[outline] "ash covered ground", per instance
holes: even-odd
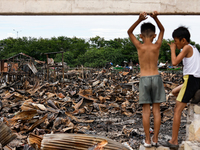
[[[35,135],[42,138],[46,134],[57,134],[61,133],[82,134],[86,134],[106,137],[120,143],[126,142],[134,149],[138,149],[144,138],[144,135],[142,123],[142,108],[138,103],[139,93],[138,89],[140,75],[137,73],[123,72],[109,72],[104,70],[100,72],[91,72],[83,74],[75,70],[68,73],[67,77],[63,85],[60,81],[52,82],[48,82],[40,80],[22,80],[17,83],[10,83],[2,84],[0,88],[0,121],[6,123],[13,133],[17,134],[17,138],[8,144],[8,148],[20,150],[25,149],[25,145],[29,145],[27,149],[35,149],[39,148],[32,143],[28,142],[31,134]],[[170,138],[172,133],[173,111],[175,104],[175,97],[170,93],[172,89],[182,83],[182,73],[166,72],[160,72],[164,84],[167,102],[161,104],[161,110],[162,122],[160,130],[159,139],[160,144]],[[179,143],[185,140],[186,130],[186,124],[187,106],[182,113],[181,124],[179,132]],[[153,136],[153,117],[151,114],[151,127],[150,131]]]

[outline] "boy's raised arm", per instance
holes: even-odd
[[[144,11],[143,13],[140,13],[138,20],[131,26],[127,32],[132,42],[136,47],[136,48],[141,44],[134,35],[133,32],[133,30],[137,27],[140,22],[146,19],[147,19],[147,15]]]
[[[151,14],[150,15],[155,21],[158,26],[158,27],[160,30],[160,32],[158,36],[158,41],[157,39],[156,44],[160,44],[161,45],[162,44],[162,40],[164,35],[164,27],[163,26],[157,17],[158,13],[159,12],[155,11]]]

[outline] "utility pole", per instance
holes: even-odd
[[[17,39],[18,37],[18,33],[21,32],[21,31],[22,30],[18,31],[14,29],[12,30],[15,31],[17,34]]]

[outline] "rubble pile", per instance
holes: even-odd
[[[15,83],[5,83],[0,86],[0,122],[4,122],[17,136],[13,141],[9,143],[6,147],[11,149],[24,150],[41,149],[41,143],[45,145],[43,138],[55,134],[55,135],[63,133],[73,135],[80,134],[105,137],[119,143],[127,144],[134,149],[138,148],[144,138],[144,135],[142,123],[142,107],[138,104],[139,94],[139,79],[140,77],[138,73],[122,72],[112,72],[104,70],[100,72],[93,72],[82,74],[78,70],[69,71],[67,78],[62,81],[49,82],[41,80],[35,80],[35,84],[31,84],[28,80],[22,80]],[[165,140],[171,136],[173,116],[173,110],[175,103],[175,98],[170,93],[173,88],[182,83],[182,73],[165,72],[161,72],[161,74],[165,88],[167,102],[161,104],[161,109],[162,123],[159,136],[160,141]],[[179,142],[183,141],[185,137],[186,108],[184,109],[182,118],[179,137]],[[151,127],[150,131],[153,135],[153,116],[151,116]]]

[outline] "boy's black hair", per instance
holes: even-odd
[[[186,42],[190,42],[190,33],[188,29],[189,28],[183,27],[185,26],[181,26],[179,27],[173,31],[172,36],[174,38],[179,38],[177,39],[182,40],[184,38],[188,41]]]
[[[148,22],[147,23],[143,23],[141,26],[141,31],[142,35],[149,37],[152,35],[153,32],[155,35],[155,27],[152,23]]]

